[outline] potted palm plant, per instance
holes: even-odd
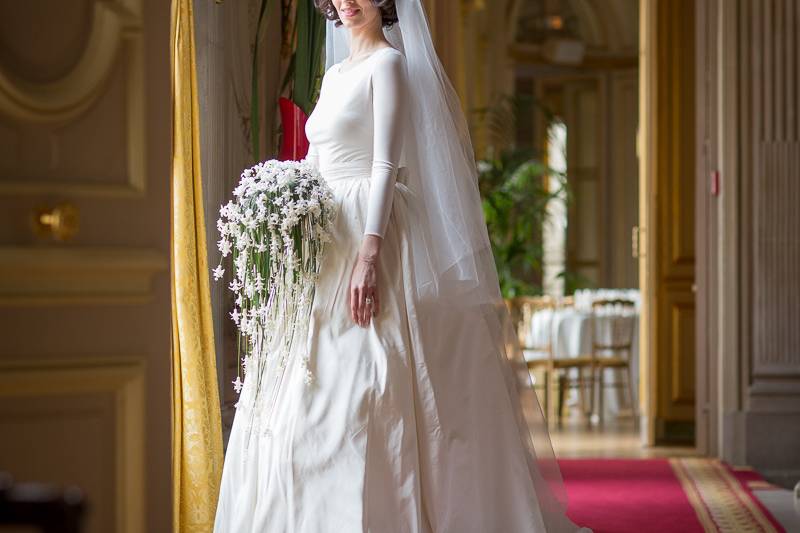
[[[506,149],[478,162],[479,184],[489,236],[496,263],[502,295],[507,298],[525,295],[542,295],[542,274],[544,254],[542,230],[548,215],[548,203],[562,193],[566,186],[565,178],[548,168],[535,158],[531,150],[521,149]],[[552,175],[558,175],[558,188],[552,188]]]
[[[548,204],[553,200],[568,195],[566,175],[548,167],[534,148],[517,146],[514,126],[519,116],[530,116],[531,105],[537,105],[532,99],[519,96],[501,98],[491,107],[475,111],[484,123],[489,141],[486,156],[478,161],[479,185],[488,231],[497,268],[501,290],[505,299],[517,296],[541,295],[544,253],[543,238],[543,227],[548,218]],[[546,109],[540,107],[541,112],[548,114]]]

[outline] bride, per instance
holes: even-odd
[[[318,102],[305,127],[310,146],[307,161],[316,167],[334,192],[338,211],[332,242],[328,244],[316,290],[307,343],[309,382],[303,365],[295,359],[263,376],[270,388],[266,405],[248,403],[254,377],[246,376],[226,453],[214,529],[218,533],[302,532],[306,533],[395,532],[493,533],[570,532],[579,530],[565,515],[566,496],[545,423],[521,357],[500,292],[477,187],[475,161],[463,112],[434,50],[421,0],[314,0],[327,19],[326,68]],[[257,417],[243,416],[250,409]]]

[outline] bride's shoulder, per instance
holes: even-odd
[[[383,71],[396,69],[405,63],[405,57],[403,53],[396,48],[389,46],[379,49],[375,54],[375,60],[373,66],[373,73]]]
[[[403,52],[396,48],[392,46],[386,46],[378,49],[376,53],[378,61],[391,61],[391,59],[386,58],[395,58],[394,61],[401,61],[405,59]]]
[[[338,68],[339,63],[336,63],[332,65],[328,67],[327,67],[322,76],[321,80],[321,84],[325,84],[326,80],[328,79],[330,74]]]
[[[339,63],[335,63],[327,67],[324,73],[323,74],[323,78],[327,76],[331,71],[337,68],[338,68]]]

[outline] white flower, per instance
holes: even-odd
[[[247,261],[248,257],[243,254],[238,256],[234,262],[238,273],[242,273],[242,275],[238,277],[243,278],[243,274],[246,269]]]
[[[233,381],[234,389],[237,394],[240,393],[243,387],[243,383],[240,378],[241,377],[237,376],[236,380]]]
[[[218,247],[223,257],[227,257],[231,251],[231,244],[229,240],[223,237],[218,243]]]
[[[230,282],[229,287],[231,291],[238,293],[242,288],[242,286],[238,279],[234,279],[234,280]]]
[[[238,248],[241,252],[249,247],[251,243],[251,239],[247,233],[242,232],[238,237],[236,244],[237,250]]]
[[[249,282],[245,284],[245,295],[249,298],[253,298],[254,295],[256,291],[255,283]]]
[[[242,222],[248,230],[255,230],[257,226],[258,222],[256,219],[251,217],[252,218],[246,218],[242,220]]]
[[[235,308],[231,313],[229,313],[231,317],[235,324],[239,325],[240,319],[240,315],[238,311],[239,310]]]
[[[221,218],[229,218],[231,209],[233,204],[229,201],[228,203],[220,206],[220,214]]]
[[[224,274],[224,270],[222,266],[220,265],[219,265],[213,270],[214,280],[218,280],[222,278]]]

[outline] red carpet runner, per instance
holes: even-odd
[[[740,531],[773,533],[784,531],[764,507],[752,494],[749,487],[755,482],[765,483],[755,472],[748,470],[733,470],[720,461],[698,458],[640,460],[614,459],[567,459],[559,461],[568,493],[570,518],[580,525],[592,528],[595,533],[671,533],[736,532]]]

